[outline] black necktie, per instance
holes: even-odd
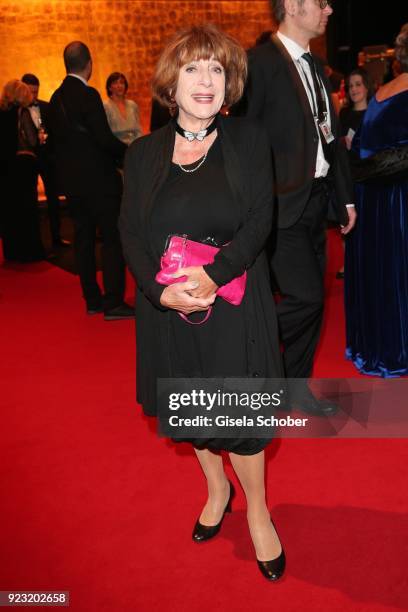
[[[311,54],[309,53],[304,53],[302,57],[309,65],[311,72],[315,95],[315,99],[317,103],[317,116],[319,123],[327,120],[327,108],[326,103],[320,82],[318,77],[315,63]],[[318,129],[323,150],[324,156],[329,163],[331,163],[332,155],[330,144],[328,144],[319,124]]]
[[[317,103],[317,115],[320,122],[326,119],[325,112],[326,114],[326,104],[323,95],[322,89],[317,75],[316,66],[312,56],[310,53],[303,53],[302,57],[309,65],[312,77],[313,84],[315,95],[315,99]]]

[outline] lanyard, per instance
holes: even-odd
[[[314,98],[317,96],[317,92],[314,92],[314,87],[312,88],[310,83],[309,78],[302,65],[300,58],[297,60],[303,74],[305,81],[311,97],[313,109],[313,116],[316,121],[319,120],[317,104],[318,101]],[[323,114],[325,120],[328,115],[326,101],[323,88],[320,77],[316,70],[316,76],[321,95],[322,109]],[[309,67],[310,71],[314,68]]]

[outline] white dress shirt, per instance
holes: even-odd
[[[32,120],[37,130],[40,128],[42,123],[41,118],[41,114],[40,109],[38,103],[35,104],[30,106],[29,106],[28,110],[29,110]]]
[[[74,73],[68,73],[67,76],[71,76],[76,78],[83,82],[86,86],[88,86],[88,82],[82,77]]]
[[[315,98],[315,94],[311,71],[308,62],[302,58],[303,53],[310,52],[310,48],[304,49],[294,41],[278,31],[277,35],[288,52],[292,59],[302,81],[311,108],[311,112],[315,114],[314,109],[317,109],[317,101]],[[316,130],[319,137],[315,171],[315,178],[325,177],[329,169],[329,164],[324,156],[320,132],[318,126],[316,117]],[[327,109],[329,109],[329,102],[327,93],[324,87],[322,87],[325,99]],[[328,112],[326,120],[329,127],[331,128],[330,113]]]

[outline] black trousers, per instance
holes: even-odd
[[[36,158],[28,154],[19,154],[11,161],[8,167],[8,174],[3,185],[5,197],[1,212],[2,220],[2,232],[4,259],[11,261],[29,262],[45,259],[45,254],[41,239],[39,213],[37,203],[37,181],[38,171]]]
[[[68,198],[74,226],[74,245],[77,268],[84,298],[89,308],[96,308],[102,306],[106,311],[122,303],[125,289],[125,266],[118,228],[117,228],[120,204],[120,195],[112,196],[94,194],[85,196]],[[97,226],[102,234],[102,268],[104,291],[103,295],[97,282],[96,275],[95,240]]]
[[[300,218],[294,225],[286,229],[278,229],[275,248],[272,258],[272,270],[282,298],[277,307],[279,326],[284,352],[283,357],[286,376],[290,378],[309,378],[312,372],[313,362],[322,322],[324,297],[324,274],[326,259],[326,237],[325,233],[328,201],[328,191],[324,180],[315,180],[310,197]]]
[[[58,191],[56,177],[56,170],[53,162],[44,156],[39,155],[38,160],[38,171],[44,185],[45,196],[46,194],[49,221],[51,236],[54,243],[59,241],[60,237],[60,203],[58,195]]]

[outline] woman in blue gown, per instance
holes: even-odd
[[[345,296],[347,345],[346,355],[361,373],[384,377],[396,377],[408,374],[408,172],[399,165],[398,172],[390,173],[390,163],[384,177],[384,162],[377,167],[375,180],[369,179],[358,184],[356,188],[356,202],[358,222],[346,245],[345,271]],[[401,63],[403,72],[379,90],[368,106],[360,132],[354,142],[362,160],[370,158],[369,164],[375,169],[375,159],[394,159],[401,151],[405,152],[408,142],[408,23],[402,29],[396,41],[396,55]]]

